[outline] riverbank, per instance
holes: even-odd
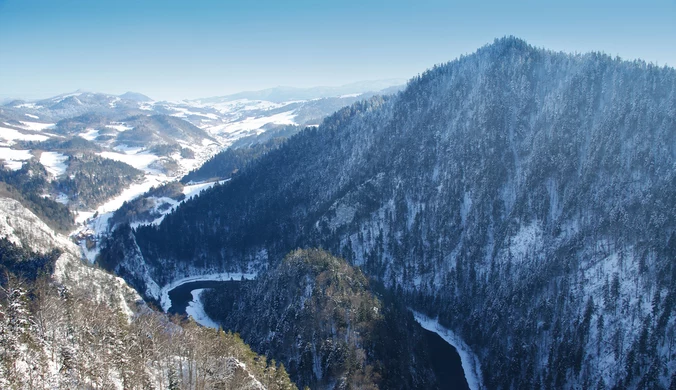
[[[472,390],[481,390],[485,389],[481,380],[482,376],[481,368],[479,360],[466,343],[452,331],[440,325],[437,319],[430,318],[421,313],[411,310],[416,321],[425,329],[433,332],[437,334],[445,341],[454,347],[460,356],[462,366],[468,386]]]

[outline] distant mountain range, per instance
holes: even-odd
[[[378,80],[357,82],[340,86],[325,86],[306,88],[301,88],[282,86],[254,91],[246,91],[224,96],[196,99],[193,100],[205,103],[212,103],[229,101],[241,99],[272,101],[277,103],[296,100],[307,100],[331,97],[338,97],[348,95],[357,95],[369,92],[380,92],[384,94],[388,94],[393,93],[403,88],[406,82],[406,79],[386,79],[384,80]]]

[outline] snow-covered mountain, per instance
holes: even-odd
[[[505,38],[459,59],[434,68],[411,80],[401,93],[357,103],[330,116],[317,128],[308,128],[256,161],[226,184],[206,192],[167,215],[159,225],[113,235],[107,244],[107,265],[115,269],[146,267],[146,275],[123,275],[143,292],[147,283],[165,283],[203,269],[228,271],[265,270],[277,264],[290,249],[317,245],[344,257],[393,290],[417,309],[435,317],[465,341],[479,357],[484,384],[489,388],[665,388],[676,383],[676,306],[676,190],[676,70],[636,61],[628,62],[599,53],[573,55],[537,49],[516,38]],[[133,243],[134,257],[124,257]]]
[[[278,103],[282,103],[292,101],[299,101],[316,100],[324,98],[358,96],[367,93],[373,93],[381,91],[393,89],[395,91],[404,87],[406,80],[402,79],[385,79],[383,80],[377,80],[357,82],[340,86],[325,86],[305,88],[286,87],[282,86],[278,87],[255,91],[246,91],[224,96],[213,97],[201,99],[196,99],[196,101],[213,104],[241,100],[251,100],[268,101]]]

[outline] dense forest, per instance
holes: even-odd
[[[74,225],[73,216],[68,207],[44,195],[48,193],[50,188],[45,168],[36,160],[31,160],[23,164],[21,169],[13,171],[8,169],[0,168],[0,195],[8,198],[15,199],[29,209],[54,229],[61,232],[69,231]]]
[[[199,182],[221,180],[230,178],[253,161],[259,158],[266,153],[279,147],[285,139],[280,137],[271,139],[265,142],[237,148],[228,148],[212,157],[198,168],[190,172],[181,179],[182,183],[186,184],[190,182]]]
[[[676,225],[676,70],[636,61],[629,62],[598,53],[571,55],[535,48],[518,39],[504,38],[469,55],[436,67],[411,80],[403,91],[392,97],[375,97],[338,111],[316,128],[306,129],[243,170],[233,180],[185,203],[156,227],[140,227],[106,249],[119,256],[113,262],[128,270],[148,270],[131,282],[142,292],[151,281],[160,284],[207,267],[233,270],[272,267],[294,247],[322,247],[362,268],[367,275],[407,295],[414,306],[440,318],[479,354],[487,388],[668,388],[676,367],[676,330],[674,300],[676,293]]]
[[[348,265],[345,261],[320,250],[297,250],[288,254],[279,266],[266,272],[261,278],[234,289],[229,287],[204,291],[202,297],[207,314],[227,329],[239,332],[244,340],[256,351],[283,362],[293,380],[301,387],[335,389],[437,389],[435,373],[431,369],[429,350],[420,328],[406,308],[389,297],[378,298],[361,271]]]
[[[67,195],[74,208],[92,208],[104,202],[110,198],[122,192],[125,187],[143,177],[143,172],[123,162],[107,159],[94,154],[83,153],[78,155],[69,156],[67,163],[68,167],[65,174],[55,180],[52,185],[56,191]]]

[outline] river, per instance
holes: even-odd
[[[175,314],[187,314],[186,309],[193,299],[192,291],[197,290],[219,287],[231,283],[238,283],[238,281],[194,281],[182,284],[169,291],[169,298],[171,301],[171,306],[167,311],[168,313]]]
[[[439,334],[437,330],[430,327],[421,325],[428,343],[432,367],[440,385],[438,390],[475,390],[481,386],[470,386],[467,381],[461,357],[455,347]],[[201,303],[197,299],[199,293],[204,289],[221,287],[234,283],[239,283],[239,281],[190,281],[182,284],[168,291],[171,304],[168,312],[174,314],[189,314],[199,323],[205,326],[218,327],[215,323],[205,316]],[[417,320],[420,324],[420,314],[416,313]],[[470,382],[474,379],[470,375]]]

